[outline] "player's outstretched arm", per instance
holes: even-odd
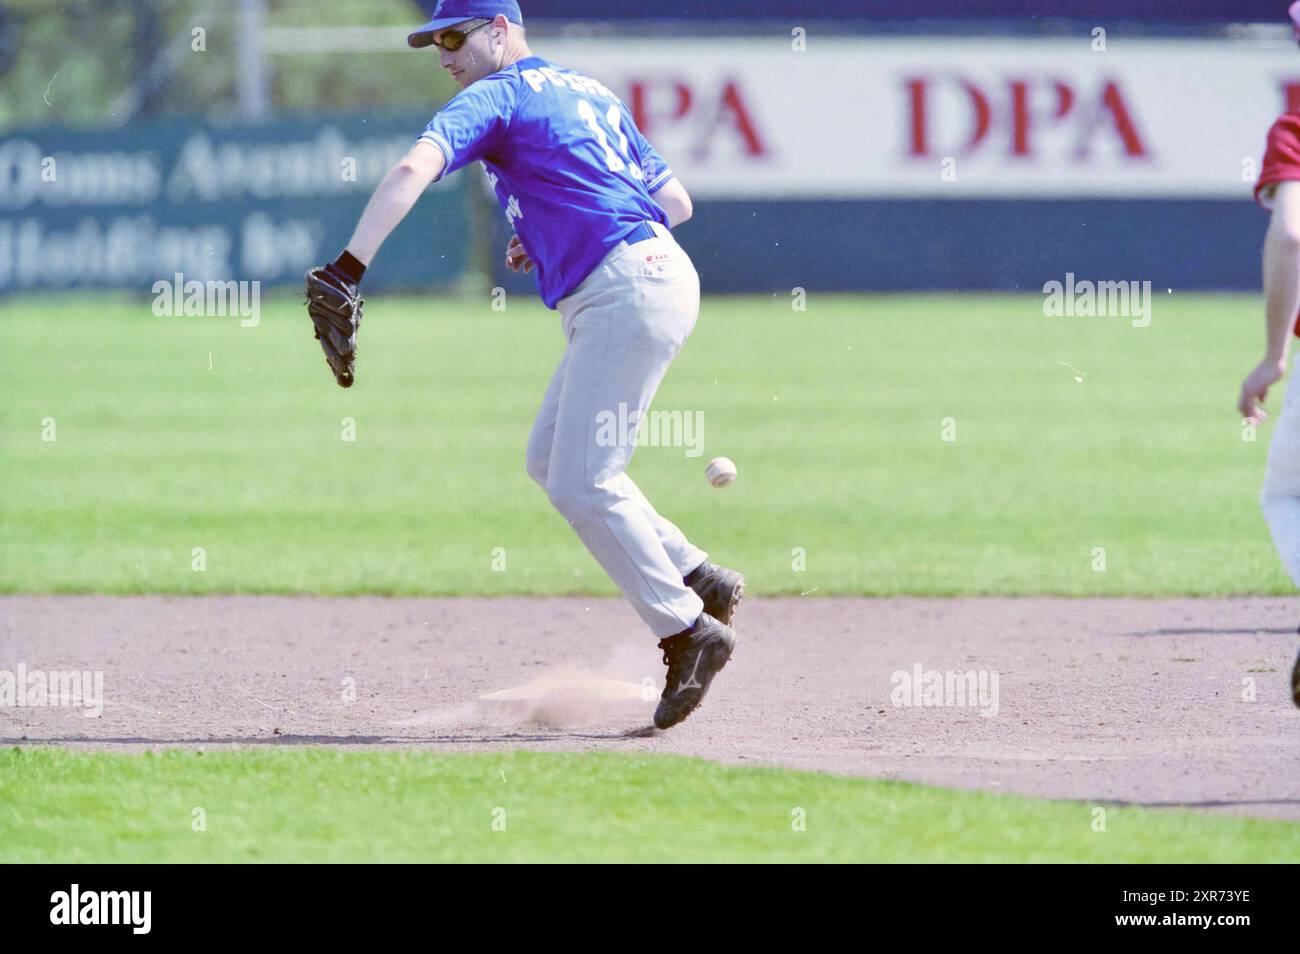
[[[376,189],[365,209],[346,250],[367,267],[383,242],[409,212],[429,184],[440,176],[446,164],[445,156],[439,148],[425,141],[417,143],[385,177]]]
[[[411,209],[429,183],[440,175],[445,166],[444,156],[436,146],[420,142],[387,175],[373,194],[348,245],[334,262],[311,269],[306,275],[306,296],[308,312],[330,369],[341,387],[351,387],[355,379],[357,340],[364,302],[359,293],[359,286],[365,271],[381,244]]]
[[[693,213],[693,206],[689,194],[677,178],[671,178],[662,186],[650,195],[665,211],[669,220],[669,227],[673,228],[690,219]]]
[[[1238,407],[1243,417],[1259,421],[1269,415],[1259,406],[1266,397],[1270,387],[1285,375],[1291,336],[1300,308],[1300,181],[1283,181],[1277,185],[1272,202],[1272,216],[1265,240],[1263,254],[1263,280],[1266,305],[1267,340],[1265,357],[1243,382]]]

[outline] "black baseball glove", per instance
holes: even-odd
[[[320,342],[328,364],[341,387],[348,388],[353,384],[356,353],[356,340],[362,316],[363,299],[359,296],[358,286],[333,263],[313,269],[305,275],[307,308],[314,324],[315,336]]]

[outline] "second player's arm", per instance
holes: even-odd
[[[439,148],[425,141],[419,141],[384,178],[371,197],[347,246],[347,250],[363,264],[368,266],[384,241],[409,212],[429,184],[440,176],[446,165],[445,156]]]
[[[1266,305],[1266,355],[1243,383],[1238,408],[1244,417],[1259,419],[1268,416],[1257,404],[1264,400],[1270,387],[1285,374],[1292,331],[1300,308],[1300,181],[1283,181],[1277,185],[1272,202],[1272,214],[1263,249],[1263,280]]]

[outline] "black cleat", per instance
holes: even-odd
[[[660,729],[667,729],[681,722],[700,705],[715,675],[726,665],[734,650],[736,638],[731,628],[704,612],[690,630],[660,640],[664,663],[669,666],[664,689],[654,715],[654,725]]]
[[[1300,708],[1300,654],[1298,654],[1291,678],[1291,684],[1293,703]]]
[[[733,616],[744,596],[744,578],[739,572],[706,561],[684,578],[684,583],[697,593],[703,602],[703,612],[726,625],[731,625]]]

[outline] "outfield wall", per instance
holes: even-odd
[[[1267,129],[1279,111],[1300,105],[1300,50],[1279,31],[1219,38],[1130,36],[1121,32],[1046,37],[845,35],[816,24],[727,39],[675,36],[671,43],[652,43],[643,36],[543,37],[537,47],[550,58],[598,77],[620,94],[696,200],[696,216],[678,234],[697,261],[706,291],[788,294],[794,286],[813,290],[1033,290],[1064,275],[1149,280],[1158,288],[1252,290],[1259,286],[1259,247],[1268,217],[1252,205],[1251,193]],[[237,278],[297,285],[305,268],[336,253],[384,169],[411,144],[439,104],[424,114],[275,119],[265,125],[221,125],[196,119],[134,124],[118,130],[21,130],[0,135],[0,291],[110,286],[134,287],[154,277]],[[485,253],[492,283],[530,293],[535,279],[507,274],[501,263],[507,229],[475,165],[438,183],[388,243],[366,282],[375,289],[456,284]]]
[[[628,101],[640,125],[698,200],[696,218],[678,233],[699,264],[706,290],[787,293],[793,286],[831,290],[1035,289],[1065,273],[1150,280],[1158,287],[1249,290],[1259,287],[1259,247],[1268,218],[1251,201],[1267,130],[1278,113],[1300,103],[1300,52],[1286,37],[1145,39],[1081,30],[1076,38],[842,36],[815,24],[802,32],[731,40],[722,48],[709,39],[680,38],[664,49],[630,37],[549,41],[547,56],[599,77]]]
[[[414,142],[427,117],[341,116],[326,120],[281,118],[266,124],[216,124],[192,119],[135,123],[120,129],[90,131],[54,128],[12,131],[0,136],[0,293],[111,287],[148,290],[155,280],[242,280],[300,287],[305,270],[336,255],[347,240],[375,186]],[[469,187],[464,176],[432,185],[415,211],[393,234],[366,280],[369,288],[425,287],[455,283],[465,274],[471,249]]]
[[[1129,0],[820,0],[814,5],[805,0],[659,0],[654,4],[614,4],[606,0],[522,0],[521,7],[529,25],[548,17],[564,23],[575,20],[661,20],[776,19],[801,22],[819,18],[835,26],[846,21],[915,20],[919,18],[972,21],[994,19],[1016,19],[1024,21],[1046,18],[1132,20],[1138,19],[1174,22],[1271,21],[1285,16],[1285,4],[1274,0]],[[437,0],[416,0],[417,7],[432,17]]]

